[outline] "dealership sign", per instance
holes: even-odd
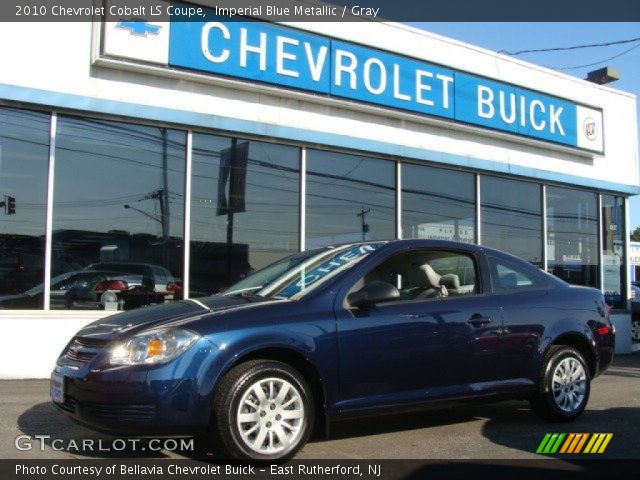
[[[113,22],[107,24],[103,42],[103,55],[137,60],[202,73],[256,82],[343,99],[353,100],[486,128],[601,153],[603,149],[602,126],[602,111],[506,83],[488,79],[419,60],[270,23],[258,21],[237,21],[208,12],[201,21],[181,21],[180,17],[173,17],[171,22]]]

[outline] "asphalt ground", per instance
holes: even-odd
[[[298,453],[297,459],[530,459],[542,457],[535,452],[546,432],[614,433],[605,452],[596,458],[640,459],[640,352],[631,355],[617,356],[608,371],[593,382],[589,404],[583,415],[573,423],[563,424],[548,423],[538,419],[530,410],[527,402],[511,402],[446,408],[417,413],[360,419],[333,424],[330,439],[313,440]],[[195,451],[176,449],[174,444],[150,443],[143,441],[135,445],[113,442],[115,438],[89,430],[72,422],[66,415],[54,408],[49,399],[49,380],[2,380],[0,384],[0,459],[127,458],[198,458],[213,454],[203,440],[195,443]],[[93,441],[93,449],[84,449],[82,441]],[[22,435],[19,443],[24,450],[16,448],[16,438]],[[38,435],[49,436],[39,440]]]

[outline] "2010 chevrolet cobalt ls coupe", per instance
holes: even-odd
[[[270,460],[291,456],[305,444],[314,426],[348,416],[414,409],[456,399],[516,398],[531,401],[534,410],[548,420],[573,420],[584,410],[590,395],[590,381],[610,365],[614,347],[614,333],[602,294],[596,289],[571,286],[519,259],[491,249],[461,243],[419,240],[334,245],[293,255],[259,271],[229,288],[224,294],[139,309],[104,318],[80,330],[63,351],[52,374],[51,389],[55,404],[81,423],[95,429],[136,434],[192,434],[210,430],[221,446],[231,457]]]

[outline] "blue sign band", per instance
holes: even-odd
[[[259,82],[409,111],[574,147],[578,146],[577,129],[577,104],[505,83],[487,79],[403,56],[321,36],[278,25],[256,21],[239,22],[207,12],[203,22],[181,21],[179,17],[171,22],[169,49],[169,66],[176,67]]]

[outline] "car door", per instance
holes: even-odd
[[[535,385],[539,375],[537,358],[541,339],[544,334],[546,321],[555,315],[554,308],[548,300],[552,287],[544,278],[545,274],[532,266],[494,255],[487,255],[488,266],[493,286],[494,296],[502,309],[504,322],[501,340],[502,371],[500,377],[500,389],[506,391]]]
[[[438,256],[441,265],[461,255],[473,271],[456,270],[458,277],[470,277],[466,284],[451,289],[446,297],[419,298],[420,295],[395,301],[354,308],[343,302],[336,309],[341,397],[341,410],[347,411],[389,405],[419,403],[430,400],[483,393],[494,389],[499,369],[499,336],[502,324],[500,308],[491,295],[484,295],[477,259],[469,253],[438,251],[432,249],[409,253],[414,259],[420,257],[421,251],[435,265]],[[412,264],[401,257],[408,252],[403,252],[367,273],[353,288],[359,288],[367,282],[367,277],[378,280],[388,273],[393,277],[384,279],[399,285],[402,292],[416,287],[409,282],[411,276],[407,270]],[[384,265],[393,265],[396,260],[397,267],[384,269]],[[445,269],[438,274],[442,277]]]

